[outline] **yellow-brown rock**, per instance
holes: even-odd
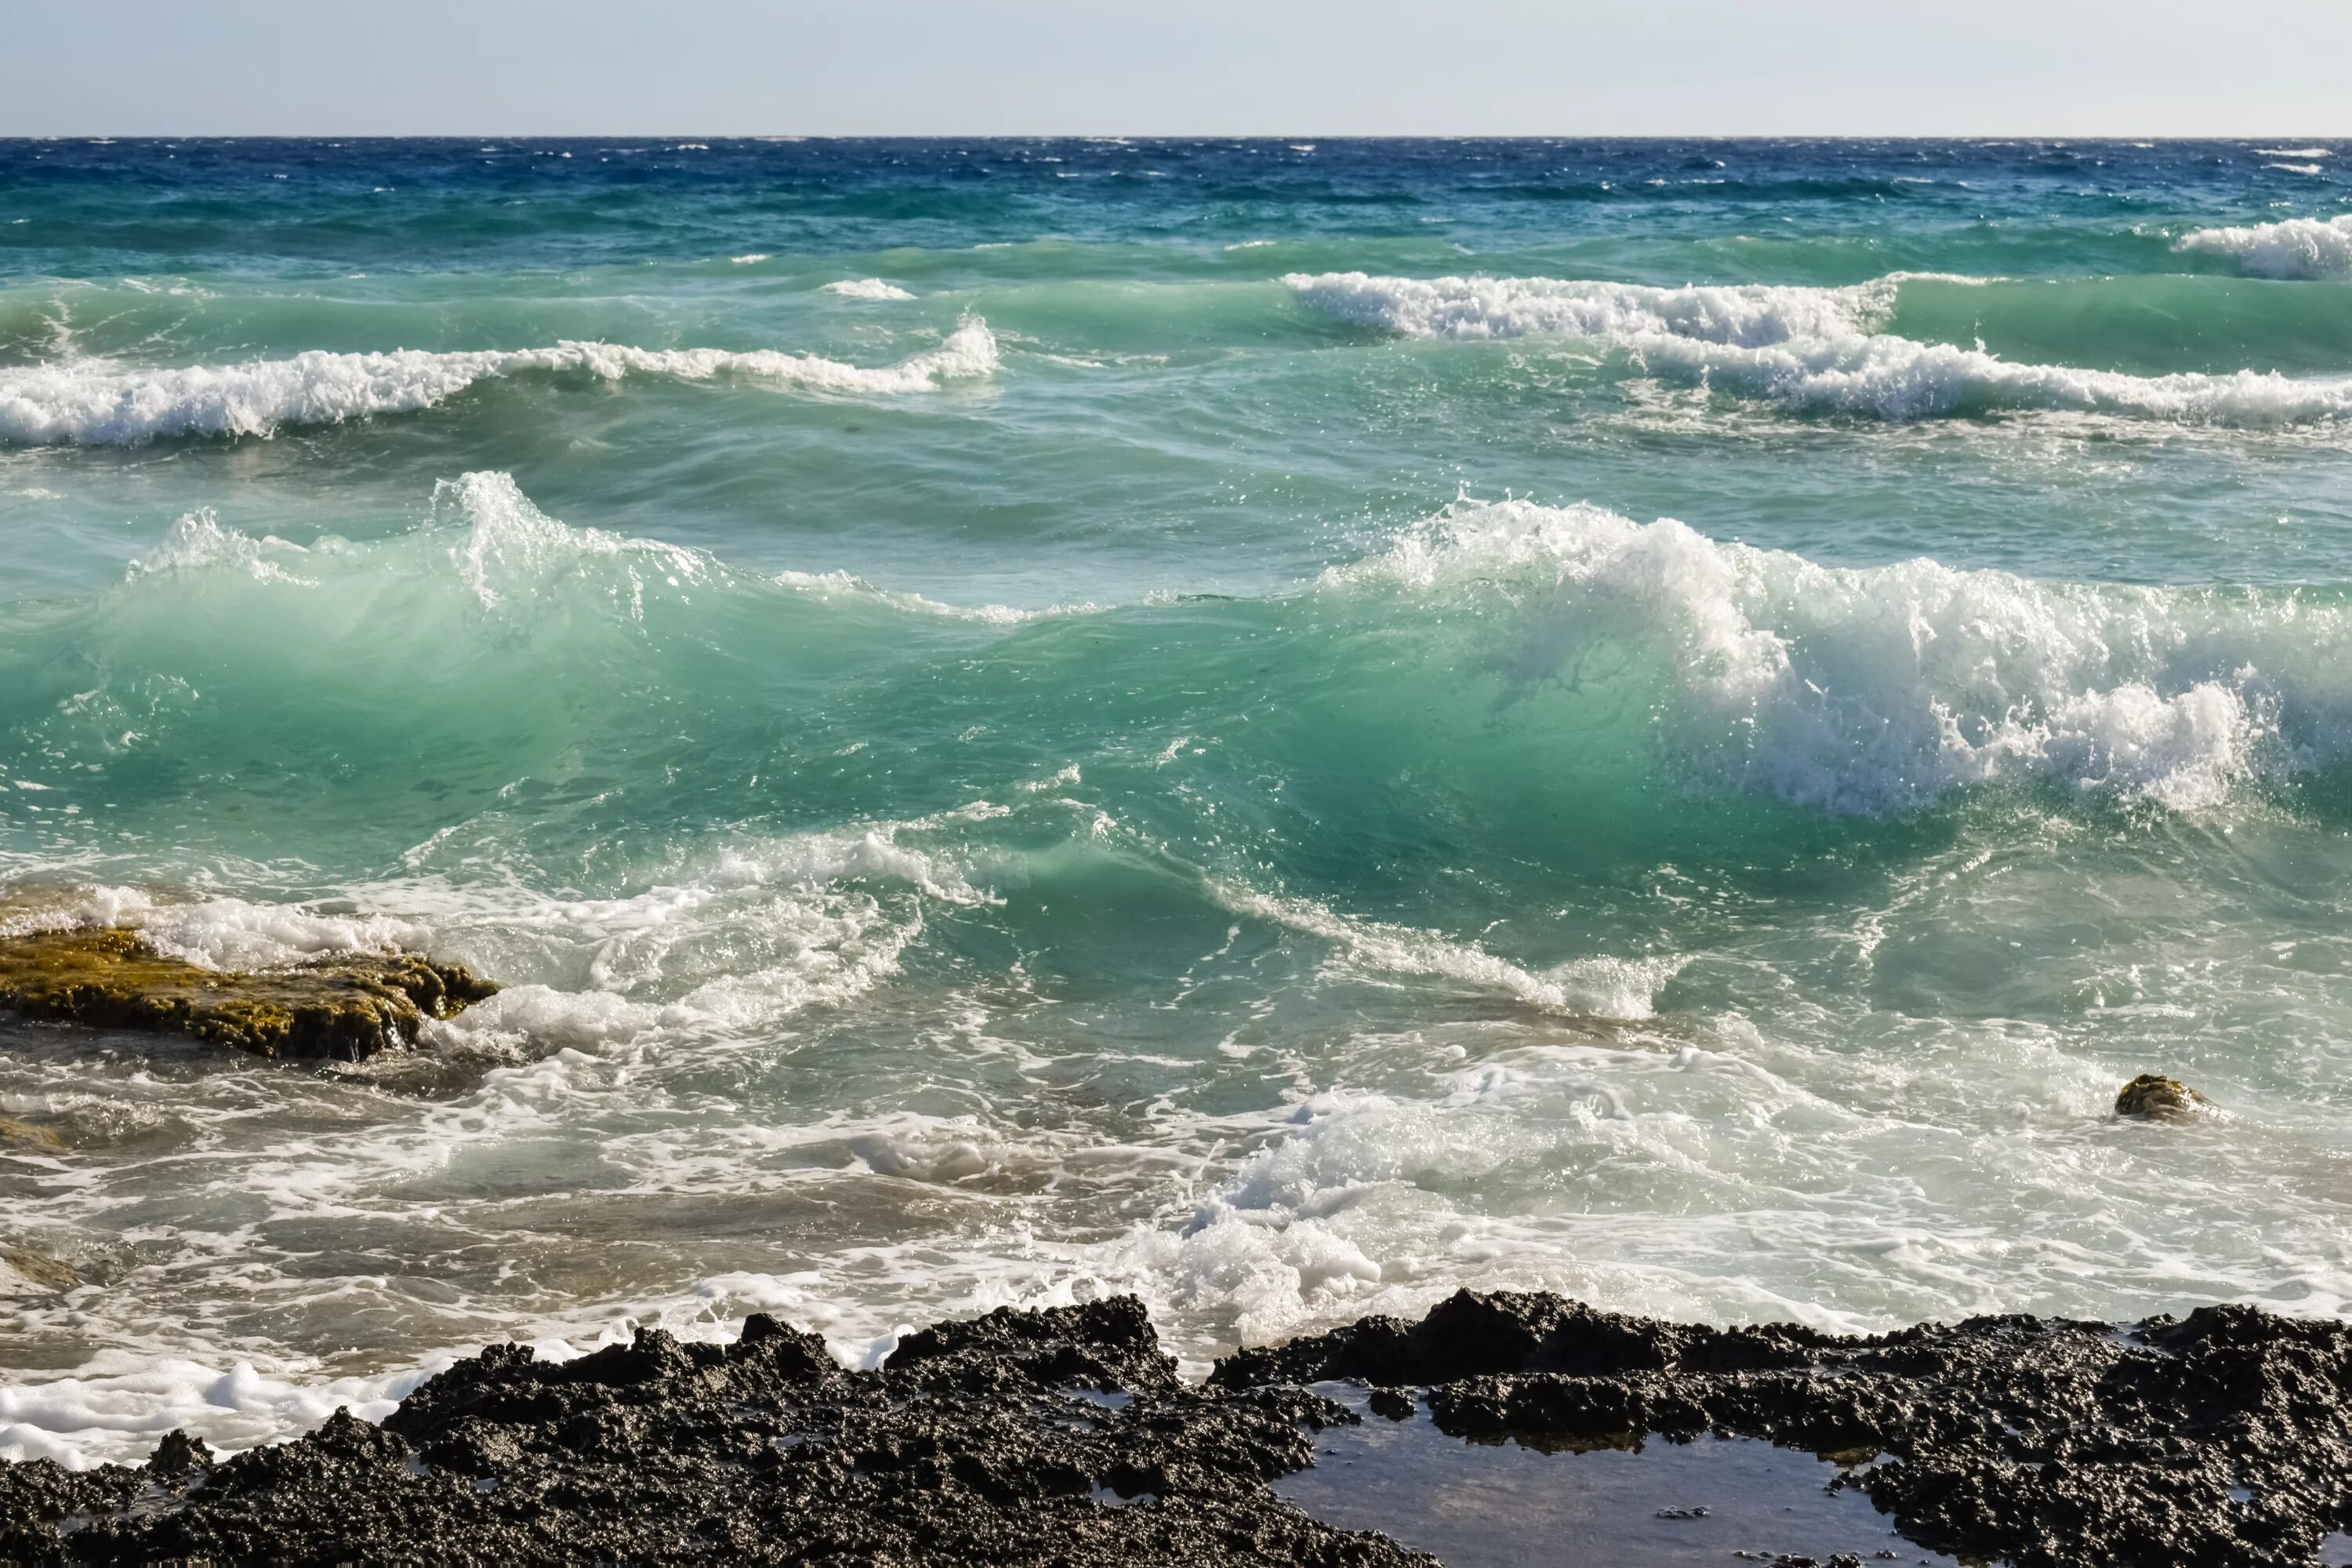
[[[2201,1093],[2170,1078],[2154,1074],[2141,1074],[2122,1088],[2114,1105],[2117,1115],[2153,1120],[2186,1120],[2210,1103]]]
[[[212,970],[162,953],[130,929],[96,927],[0,936],[0,1006],[28,1017],[105,1028],[180,1033],[265,1057],[360,1061],[380,1051],[415,1043],[425,1018],[447,1017],[498,989],[462,966],[405,953],[350,953],[317,958],[280,969],[251,973]]]

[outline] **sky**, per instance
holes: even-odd
[[[0,0],[0,135],[397,134],[1725,134],[2352,135],[2352,5],[2343,0],[110,0],[104,5]]]

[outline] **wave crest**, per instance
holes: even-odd
[[[2352,695],[2333,672],[2352,643],[2352,622],[2341,603],[2285,595],[2272,602],[2213,590],[2048,584],[1997,572],[1961,572],[1926,559],[1867,570],[1824,567],[1791,554],[1713,542],[1670,518],[1644,525],[1592,506],[1557,508],[1515,501],[1465,504],[1401,538],[1388,552],[1326,574],[1327,592],[1387,591],[1459,601],[1500,595],[1509,613],[1488,613],[1481,657],[1509,707],[1594,681],[1643,693],[1655,743],[1685,778],[1832,811],[1875,814],[1931,805],[1965,784],[2033,780],[2078,795],[2194,812],[2222,805],[2248,780],[2281,776],[2352,751]]]
[[[727,378],[779,387],[824,393],[890,395],[934,391],[948,382],[990,376],[1000,363],[996,341],[982,319],[967,317],[940,346],[887,366],[859,366],[814,354],[777,351],[656,350],[580,341],[520,351],[335,353],[314,351],[279,361],[136,370],[94,359],[0,371],[0,441],[19,445],[141,445],[159,438],[212,435],[268,437],[282,426],[330,425],[381,414],[414,412],[436,405],[483,380],[528,374],[580,374],[612,382],[640,374],[693,382]]]
[[[1351,274],[1291,275],[1285,281],[1303,300],[1349,321],[1410,336],[1472,340],[1541,335],[1590,338],[1617,346],[1647,373],[1761,398],[1795,412],[1866,416],[1892,421],[2036,410],[2116,415],[2190,424],[2261,427],[2326,423],[2352,415],[2352,378],[2294,379],[2274,373],[2140,374],[2004,360],[1984,350],[1919,342],[1878,331],[1891,317],[1901,274],[1849,289],[1746,286],[1673,289],[1550,279],[1380,278]]]

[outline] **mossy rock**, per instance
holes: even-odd
[[[62,1260],[28,1248],[0,1249],[0,1260],[32,1285],[54,1292],[71,1290],[81,1282],[75,1270]]]
[[[52,1129],[5,1116],[0,1116],[0,1147],[18,1147],[48,1152],[63,1152],[65,1142]]]
[[[106,1028],[179,1033],[271,1058],[315,1058],[354,1061],[415,1042],[425,1018],[446,1018],[499,989],[462,966],[405,953],[355,953],[327,956],[262,973],[210,970],[163,954],[130,929],[98,927],[0,937],[0,1006],[29,1017]]]
[[[2122,1088],[2114,1105],[2117,1115],[2151,1120],[2184,1120],[2193,1116],[2210,1102],[2201,1093],[2170,1078],[2154,1074],[2141,1074]]]

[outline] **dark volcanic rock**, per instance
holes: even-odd
[[[495,1346],[429,1380],[379,1428],[340,1415],[306,1438],[225,1459],[173,1433],[145,1467],[72,1474],[44,1461],[0,1467],[0,1562],[738,1561],[845,1563],[1389,1565],[1429,1562],[1374,1534],[1343,1531],[1298,1513],[1265,1484],[1311,1462],[1310,1432],[1355,1417],[1299,1384],[1336,1377],[1423,1390],[1436,1425],[1455,1436],[1578,1449],[1717,1433],[1759,1437],[1840,1458],[1832,1486],[1858,1486],[1920,1544],[2032,1568],[2308,1568],[2326,1531],[2352,1526],[2352,1326],[2221,1306],[2120,1331],[2096,1324],[2002,1316],[1851,1339],[1786,1327],[1722,1331],[1609,1314],[1549,1296],[1460,1293],[1416,1324],[1384,1318],[1223,1362],[1207,1387],[1181,1385],[1136,1300],[989,1316],[908,1335],[879,1372],[843,1372],[815,1337],[755,1315],[733,1346],[687,1344],[656,1330],[569,1363],[541,1364],[525,1346]],[[1410,1413],[1402,1395],[1374,1403],[1384,1415]]]
[[[1290,1563],[1371,1568],[1430,1562],[1372,1534],[1346,1532],[1312,1521],[1276,1497],[1265,1482],[1310,1463],[1309,1431],[1355,1418],[1339,1405],[1297,1389],[1202,1390],[1180,1386],[1139,1302],[1125,1299],[1044,1312],[1002,1312],[908,1336],[881,1372],[842,1372],[816,1338],[756,1315],[734,1346],[685,1344],[656,1330],[566,1364],[538,1363],[526,1346],[496,1346],[422,1385],[379,1429],[341,1414],[305,1438],[215,1463],[183,1435],[167,1436],[147,1467],[70,1474],[46,1461],[0,1467],[0,1558],[10,1562],[730,1561],[852,1563],[1192,1564]]]
[[[2098,1324],[2016,1317],[1982,1318],[1868,1338],[1838,1338],[1789,1326],[1720,1331],[1607,1314],[1549,1296],[1464,1292],[1412,1325],[1384,1318],[1221,1362],[1211,1384],[1234,1389],[1339,1378],[1428,1388],[1433,1418],[1453,1435],[1579,1447],[1713,1433],[1759,1437],[1857,1462],[1874,1452],[1885,1458],[1852,1479],[1920,1543],[2034,1568],[2308,1568],[2327,1531],[2352,1527],[2352,1324],[2283,1318],[2246,1307],[2212,1307],[2121,1331]]]
[[[260,973],[208,970],[163,954],[129,930],[98,927],[0,936],[0,1006],[30,1017],[110,1028],[180,1033],[266,1057],[362,1060],[382,1050],[415,1042],[425,1017],[446,1017],[499,989],[463,967],[405,953],[332,955]]]

